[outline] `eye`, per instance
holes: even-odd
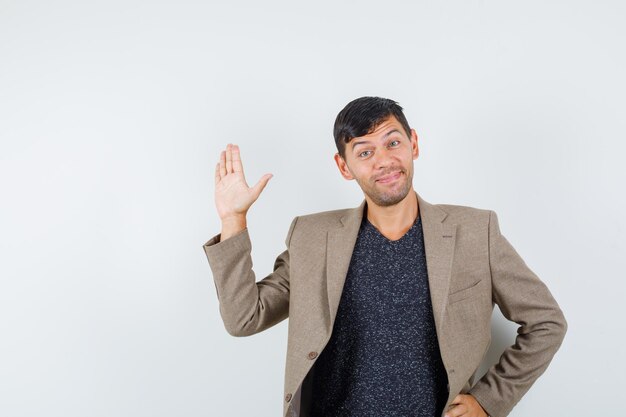
[[[391,143],[395,142],[399,143],[401,141],[395,140],[394,139]]]
[[[363,154],[367,152],[372,152],[370,151],[364,151],[360,153],[359,156],[360,157],[362,157]]]

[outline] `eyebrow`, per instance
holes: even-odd
[[[396,128],[393,129],[385,134],[382,138],[383,141],[385,139],[393,133],[402,133]],[[358,141],[352,143],[352,149],[353,151],[355,147],[359,145],[364,144],[371,143],[368,141]]]

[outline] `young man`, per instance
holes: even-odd
[[[251,244],[246,225],[246,213],[272,176],[265,174],[253,188],[246,184],[238,146],[228,145],[215,169],[215,199],[223,230],[203,245],[212,270],[225,327],[232,336],[248,336],[262,331],[289,317],[283,416],[297,417],[370,416],[469,417],[505,417],[547,367],[563,341],[567,326],[564,315],[545,284],[533,273],[500,231],[495,211],[457,205],[428,203],[413,188],[414,161],[419,155],[416,131],[410,127],[400,107],[394,100],[364,96],[349,103],[336,117],[334,134],[338,152],[333,156],[343,178],[357,181],[365,197],[359,207],[298,216],[293,219],[285,241],[287,248],[275,259],[274,271],[257,283],[252,269]],[[515,344],[506,349],[497,364],[476,382],[476,372],[490,344],[491,316],[495,302],[506,318],[520,324]]]

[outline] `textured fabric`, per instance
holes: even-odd
[[[529,267],[501,232],[496,212],[490,210],[452,204],[430,204],[415,192],[422,224],[433,313],[441,355],[449,381],[447,407],[458,393],[472,394],[492,417],[505,417],[546,369],[563,341],[567,328],[565,316],[547,286]],[[276,257],[273,270],[257,282],[251,255],[252,248],[251,237],[247,228],[223,241],[218,233],[202,245],[212,272],[219,303],[219,311],[227,333],[238,337],[254,335],[275,325],[288,317],[288,336],[284,377],[284,390],[281,395],[284,417],[306,417],[305,378],[330,338],[351,257],[361,223],[366,201],[362,199],[361,206],[297,216],[293,219],[285,239],[286,249]],[[495,302],[506,319],[519,324],[514,343],[505,349],[498,361],[477,381],[477,372],[491,342],[491,318]],[[259,383],[265,382],[265,376],[259,375]]]
[[[447,400],[447,376],[440,356],[430,298],[421,224],[421,219],[418,215],[411,228],[398,240],[388,240],[365,216],[361,226],[348,271],[331,339],[317,360],[312,371],[312,392],[311,417],[439,417]]]

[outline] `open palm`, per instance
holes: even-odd
[[[249,187],[245,178],[238,145],[228,144],[226,150],[221,152],[220,161],[216,166],[215,173],[215,201],[218,213],[222,220],[230,217],[245,216],[249,208],[257,199],[269,180],[273,174],[265,174],[253,187]]]

